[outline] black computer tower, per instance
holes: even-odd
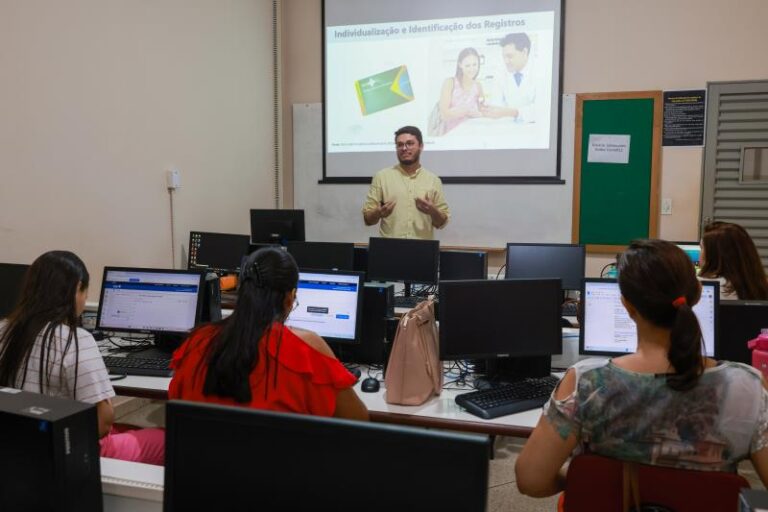
[[[220,282],[217,274],[209,272],[206,276],[203,305],[200,319],[201,323],[210,322],[216,322],[222,319],[222,303]]]
[[[0,388],[0,473],[0,510],[25,510],[65,512],[72,511],[102,511],[102,499],[96,405],[7,388]]]
[[[394,317],[394,285],[366,283],[364,288],[361,336],[361,344],[345,346],[337,345],[336,352],[340,359],[345,362],[365,364],[384,364],[388,356],[389,346],[386,339],[387,329],[387,318]]]

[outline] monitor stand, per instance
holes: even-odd
[[[525,378],[539,378],[551,375],[551,355],[545,356],[537,356],[491,359],[485,360],[485,375],[476,379],[477,389],[485,389],[507,383],[521,380]]]

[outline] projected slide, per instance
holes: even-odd
[[[388,1],[386,9],[371,0],[356,0],[358,4],[372,5],[370,9],[353,8],[348,0],[326,0],[325,55],[325,134],[326,176],[370,176],[381,168],[395,164],[393,131],[406,124],[420,127],[425,137],[424,165],[444,177],[555,176],[559,86],[559,2],[480,1],[450,17],[422,17],[426,14],[453,14],[450,6],[436,0],[407,3],[408,9],[397,9]],[[402,19],[403,12],[414,15],[413,19]],[[472,9],[487,13],[471,15]]]

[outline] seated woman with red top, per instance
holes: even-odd
[[[221,321],[199,327],[174,354],[172,364],[175,372],[169,388],[169,398],[251,407],[259,409],[366,420],[369,413],[352,388],[356,379],[335,357],[323,339],[313,332],[289,328],[283,324],[293,307],[298,281],[298,269],[291,255],[282,249],[264,248],[248,256],[242,267],[236,308],[231,316]]]

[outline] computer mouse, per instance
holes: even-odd
[[[367,392],[371,393],[379,391],[380,385],[379,381],[375,378],[369,377],[362,381],[361,385],[361,389],[363,392]]]

